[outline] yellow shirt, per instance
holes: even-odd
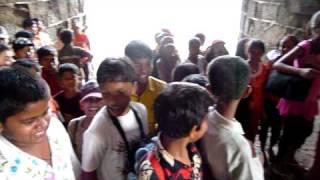
[[[146,88],[143,93],[139,97],[136,93],[131,96],[131,100],[137,102],[139,102],[145,105],[147,109],[148,115],[148,121],[149,129],[149,133],[152,134],[155,132],[155,124],[156,124],[153,112],[153,104],[156,98],[160,93],[166,86],[166,82],[163,81],[149,75],[148,84]]]

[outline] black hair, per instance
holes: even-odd
[[[212,99],[206,89],[198,85],[190,83],[184,82],[175,82],[171,83],[159,94],[154,103],[154,112],[155,118],[158,124],[159,130],[161,134],[167,136],[171,138],[182,138],[188,136],[190,132],[194,126],[199,126],[204,118],[208,114],[208,109],[213,103]]]
[[[200,72],[199,68],[195,64],[191,63],[182,63],[184,64],[180,64],[174,68],[176,69],[173,70],[172,77],[173,81],[180,81],[185,77],[191,74],[199,74]]]
[[[192,74],[190,75],[189,75],[182,79],[184,80],[181,80],[184,82],[188,82],[197,84],[203,87],[207,87],[206,86],[208,83],[208,78],[206,76],[199,74]]]
[[[208,75],[209,83],[211,87],[212,93],[220,100],[227,103],[233,100],[240,99],[243,93],[246,89],[248,85],[250,77],[250,70],[249,66],[247,62],[241,58],[237,56],[232,56],[227,55],[223,56],[219,56],[209,63],[208,68]]]
[[[10,49],[7,45],[3,44],[0,43],[0,53],[4,52],[5,51],[10,50]]]
[[[101,85],[107,82],[133,82],[137,81],[137,76],[133,66],[131,62],[125,58],[106,58],[100,65],[97,71],[97,80],[99,84],[100,85]]]
[[[71,72],[73,74],[77,74],[78,76],[79,72],[79,68],[74,64],[70,63],[66,63],[59,65],[58,72],[58,77],[61,78],[65,72]]]
[[[21,59],[19,60],[18,60],[14,62],[13,62],[11,66],[19,69],[22,68],[28,71],[32,69],[34,69],[38,72],[42,71],[41,70],[41,68],[39,64],[33,60],[29,59]]]
[[[38,76],[32,76],[29,72],[25,71],[12,67],[7,67],[5,68],[0,68],[0,122],[5,123],[8,117],[15,115],[23,111],[29,103],[36,102],[42,100],[49,100],[49,92],[48,87],[45,81]]]
[[[130,58],[130,59],[134,61],[137,60],[144,58],[146,58],[151,61],[152,59],[152,51],[150,47],[148,45],[141,41],[136,40],[132,40],[134,41],[129,42],[125,48],[125,55]]]
[[[244,38],[240,40],[239,41],[237,44],[237,46],[235,55],[240,57],[246,60],[247,58],[248,60],[248,57],[246,53],[246,46],[247,44],[250,40],[250,38]]]
[[[201,44],[201,40],[197,37],[194,37],[190,39],[189,42],[189,48],[195,45],[198,45],[200,48]]]
[[[67,29],[63,29],[59,34],[59,37],[61,41],[65,44],[70,44],[72,41],[73,36],[73,32],[72,31]]]
[[[264,54],[265,52],[265,43],[261,40],[257,39],[254,39],[250,40],[248,45],[248,49],[254,48],[255,49],[260,49]]]
[[[36,24],[36,21],[34,19],[28,18],[26,19],[24,19],[22,23],[22,26],[24,29],[32,27],[33,24]]]
[[[21,37],[26,38],[27,38],[31,40],[34,38],[34,34],[30,32],[25,30],[21,30],[21,31],[16,32],[14,36],[16,40],[17,39]]]
[[[39,61],[41,61],[43,57],[51,55],[54,56],[56,55],[56,51],[53,47],[49,46],[43,46],[36,51],[37,55]]]
[[[202,33],[198,33],[194,35],[196,36],[195,37],[199,38],[201,42],[202,40],[204,43],[205,39],[205,35]]]

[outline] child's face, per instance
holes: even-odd
[[[194,142],[198,141],[202,136],[203,138],[203,136],[207,130],[208,128],[208,118],[206,115],[202,120],[201,124],[198,126],[196,127],[195,125],[190,134],[191,141]]]
[[[47,136],[46,131],[47,131],[51,116],[47,100],[41,100],[36,102],[32,102],[27,105],[23,111],[9,117],[7,119],[5,123],[0,123],[0,131],[1,129],[3,134],[7,137],[9,141],[14,142],[20,145],[27,145],[29,146],[33,144],[37,144],[43,142]]]
[[[104,105],[103,100],[102,98],[92,97],[88,97],[88,98],[84,100],[80,103],[81,107],[81,108],[84,112],[87,117],[88,118],[92,119],[95,115],[100,109],[103,105]]]
[[[100,89],[104,99],[104,101],[107,106],[110,113],[114,116],[118,116],[122,115],[127,112],[130,99],[131,95],[136,92],[136,84],[132,82],[105,82],[104,84],[100,85]]]
[[[44,68],[52,68],[52,63],[54,63],[54,56],[52,55],[47,55],[49,56],[45,56],[41,58],[41,61],[39,61],[40,65]]]
[[[257,61],[261,61],[261,57],[262,57],[264,53],[261,49],[257,48],[250,47],[248,50],[248,56],[249,60]]]
[[[13,61],[12,57],[13,55],[12,51],[9,50],[5,50],[7,51],[2,51],[4,52],[0,53],[0,66],[9,66],[11,65]]]
[[[74,92],[72,91],[77,91],[78,83],[78,75],[73,73],[74,72],[68,72],[68,71],[63,73],[60,79],[60,84],[61,88],[65,91]]]
[[[147,83],[148,79],[148,78],[150,75],[152,71],[151,63],[149,59],[145,58],[141,58],[143,59],[139,59],[135,61],[134,62],[134,66],[135,70],[139,77],[138,76],[138,81],[144,84],[145,83]]]
[[[281,48],[282,54],[286,54],[288,52],[294,47],[295,47],[296,44],[290,39],[286,39],[282,42],[281,43]]]

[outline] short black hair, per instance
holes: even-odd
[[[241,39],[238,41],[235,55],[240,57],[246,60],[248,58],[246,52],[246,48],[247,44],[250,40],[250,38],[245,38]]]
[[[154,103],[154,112],[155,118],[158,124],[159,130],[162,134],[171,138],[182,138],[187,136],[190,132],[194,126],[199,126],[204,118],[208,112],[208,108],[214,103],[206,89],[198,85],[190,83],[184,82],[172,82],[159,94]]]
[[[201,44],[201,41],[198,37],[194,37],[190,39],[189,42],[189,48],[194,46],[195,45],[199,46],[200,48]]]
[[[173,70],[172,77],[173,75],[172,80],[175,81],[180,81],[187,76],[191,74],[199,74],[200,72],[200,71],[197,65],[196,65],[192,63],[182,63],[184,64],[180,64],[174,68],[176,69]]]
[[[18,60],[14,62],[13,62],[11,66],[17,68],[23,68],[27,70],[28,71],[32,69],[34,69],[38,72],[42,71],[41,70],[41,68],[39,64],[33,60],[31,59],[22,59]]]
[[[74,64],[70,63],[66,63],[59,65],[58,72],[58,77],[61,78],[65,72],[71,72],[73,74],[77,74],[78,76],[79,72],[79,68]]]
[[[100,65],[97,71],[97,80],[99,84],[100,85],[101,85],[107,82],[136,82],[137,80],[137,76],[134,68],[132,64],[128,59],[124,58],[106,58]]]
[[[56,51],[53,47],[49,46],[43,46],[39,48],[36,53],[37,53],[38,60],[39,60],[40,62],[43,57],[51,55],[54,56],[56,55]]]
[[[61,41],[65,44],[70,44],[72,42],[73,36],[73,32],[71,30],[67,29],[63,29],[59,34],[59,37]]]
[[[22,26],[24,29],[29,28],[33,26],[33,24],[36,24],[36,21],[34,19],[28,18],[26,19],[24,19],[22,23]]]
[[[264,54],[265,52],[265,43],[261,40],[257,39],[254,39],[250,40],[248,45],[248,49],[254,48],[256,49],[260,49]]]
[[[9,46],[8,46],[4,44],[1,44],[0,42],[0,53],[2,53],[2,52],[10,50]]]
[[[181,80],[184,82],[188,82],[197,84],[203,87],[207,87],[206,86],[208,83],[208,78],[206,76],[199,74],[192,74],[190,75],[189,75],[182,79],[184,80]]]
[[[205,38],[205,35],[202,33],[198,33],[194,35],[196,36],[194,37],[198,37],[200,40],[201,42],[203,40],[204,42]]]
[[[50,95],[48,87],[45,81],[38,76],[34,76],[27,72],[13,67],[8,67],[4,68],[0,68],[0,122],[5,123],[8,117],[12,116],[23,111],[29,103],[36,102],[42,100],[48,100]]]
[[[131,59],[133,61],[144,58],[146,58],[151,61],[152,59],[152,51],[150,47],[145,43],[141,41],[136,40],[132,40],[134,41],[129,42],[125,48],[125,55]]]
[[[244,60],[237,56],[233,56],[225,55],[223,56],[219,56],[209,63],[208,68],[208,77],[210,86],[213,93],[218,99],[218,101],[229,102],[232,100],[240,99],[242,94],[246,89],[248,85],[250,77],[250,69],[248,63]]]

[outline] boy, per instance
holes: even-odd
[[[78,78],[79,70],[76,65],[69,63],[68,63],[60,65],[58,72],[58,75],[60,83],[62,90],[54,96],[54,98],[57,102],[59,104],[60,110],[64,119],[64,124],[67,128],[67,126],[70,120],[79,117],[83,115],[83,111],[81,110],[79,102],[81,98],[80,93],[78,89]]]
[[[45,79],[49,86],[51,91],[51,94],[54,95],[58,93],[61,89],[61,88],[58,82],[58,76],[57,78],[58,73],[57,73],[55,60],[56,54],[56,50],[53,48],[49,46],[43,46],[37,50],[37,55],[39,63],[42,67],[42,71],[41,75],[43,79]]]
[[[134,154],[140,142],[145,139],[148,132],[147,117],[146,108],[142,104],[134,102],[130,102],[131,95],[136,92],[136,85],[137,77],[134,69],[130,62],[123,59],[108,58],[101,63],[97,72],[97,80],[104,99],[105,105],[96,115],[83,137],[82,166],[82,180],[89,180],[95,179],[104,180],[111,180],[126,179],[129,173],[133,171],[134,159]]]
[[[152,51],[150,47],[146,44],[140,41],[133,40],[125,48],[125,55],[132,61],[138,77],[137,89],[135,93],[131,96],[131,100],[136,102],[140,102],[146,106],[148,113],[148,117],[149,131],[150,135],[155,133],[155,122],[153,110],[153,104],[155,100],[159,93],[163,90],[166,85],[167,84],[163,81],[151,76],[152,68],[153,68],[152,63]]]
[[[9,47],[8,46],[4,44],[0,44],[0,67],[3,66],[10,66],[12,64],[13,60],[13,57],[12,59],[13,54]]]
[[[14,59],[16,60],[28,58],[33,58],[34,56],[34,44],[30,41],[32,40],[26,39],[28,38],[18,37],[13,43],[12,47],[14,51],[15,55],[14,54]]]
[[[76,65],[83,70],[85,76],[85,80],[88,81],[89,77],[89,72],[87,67],[89,62],[91,61],[93,57],[91,53],[88,51],[82,48],[78,47],[72,45],[73,37],[74,39],[72,31],[68,30],[62,30],[59,35],[60,40],[62,41],[64,45],[63,48],[58,51],[58,56],[59,62],[60,64],[67,63],[72,63]]]
[[[188,59],[184,62],[187,63],[192,63],[196,65],[199,69],[201,74],[205,74],[207,63],[203,56],[201,55],[200,54],[200,50],[201,42],[199,38],[195,37],[189,40],[189,54]]]
[[[80,105],[81,109],[84,111],[85,115],[72,120],[70,122],[68,126],[68,130],[74,150],[75,150],[76,154],[80,160],[81,161],[82,146],[83,138],[83,134],[85,131],[89,126],[93,118],[103,105],[103,102],[102,95],[99,89],[98,84],[98,83],[92,80],[90,81],[89,81],[81,88],[80,92],[81,96]]]
[[[217,100],[216,108],[211,111],[208,116],[209,122],[209,126],[207,132],[202,140],[202,146],[203,158],[207,160],[208,168],[212,174],[208,179],[227,180],[257,180],[264,179],[262,165],[251,148],[249,143],[243,135],[244,133],[240,123],[234,118],[237,107],[241,98],[245,98],[250,94],[251,88],[248,84],[250,77],[250,69],[247,63],[239,57],[227,56],[222,56],[213,60],[208,67],[209,89]],[[206,177],[211,175],[205,174]]]
[[[207,121],[207,115],[209,107],[213,102],[205,88],[195,84],[184,82],[176,82],[174,83],[170,83],[166,89],[159,95],[155,102],[154,107],[155,116],[159,126],[160,134],[156,140],[155,145],[145,156],[145,158],[138,167],[139,180],[171,179],[175,180],[186,179],[198,180],[202,179],[202,166],[200,155],[193,143],[200,139],[206,131],[208,126]]]
[[[79,171],[79,163],[74,154],[68,135],[60,122],[56,119],[52,117],[48,104],[50,95],[47,85],[42,79],[29,73],[27,69],[18,69],[11,66],[6,68],[0,68],[0,160],[0,175],[1,179],[57,179],[74,180]]]

